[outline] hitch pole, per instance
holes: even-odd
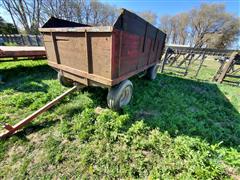
[[[18,130],[22,128],[27,124],[30,122],[39,115],[49,109],[62,99],[67,95],[77,89],[77,86],[73,86],[73,87],[69,89],[65,92],[57,97],[53,100],[49,102],[45,105],[36,111],[34,112],[30,115],[13,126],[6,124],[3,126],[7,131],[3,132],[5,133],[0,134],[0,139],[3,139],[10,136],[16,132]]]

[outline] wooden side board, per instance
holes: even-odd
[[[124,75],[114,79],[109,79],[93,74],[88,73],[83,71],[59,64],[50,62],[47,63],[53,68],[64,71],[63,72],[63,73],[66,72],[70,74],[73,77],[67,76],[77,82],[87,85],[89,85],[89,80],[95,82],[99,83],[106,87],[110,87],[116,85],[122,81],[131,77],[145,70],[154,65],[156,64],[154,63],[150,64],[146,66],[142,67],[135,71],[131,72],[128,73]]]

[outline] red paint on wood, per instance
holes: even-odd
[[[156,43],[154,51],[153,49],[154,41],[155,39],[146,38],[145,43],[144,52],[143,49],[144,37],[124,31],[122,31],[122,43],[120,46],[120,31],[115,29],[113,30],[112,49],[112,78],[116,78],[118,77],[118,73],[116,72],[120,71],[120,77],[121,76],[132,71],[136,71],[138,69],[148,65],[148,64],[157,63],[159,60],[161,55],[162,47],[159,47],[160,40],[160,36],[156,36]],[[120,62],[120,70],[118,68],[119,60]],[[121,45],[121,50],[120,48]],[[119,55],[120,52],[120,57]]]

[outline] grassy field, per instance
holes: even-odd
[[[59,104],[39,117],[25,128],[9,139],[0,142],[0,179],[14,178],[16,179],[35,178],[39,177],[44,179],[59,178],[67,179],[72,178],[104,178],[109,179],[116,178],[157,179],[240,179],[240,88],[224,84],[216,84],[209,82],[216,69],[213,61],[207,60],[197,80],[191,78],[191,74],[186,78],[169,74],[159,74],[155,82],[135,77],[131,79],[134,85],[134,97],[130,104],[120,113],[113,112],[107,108],[106,100],[107,90],[99,88],[86,88],[80,92],[76,92],[67,97]],[[14,124],[66,90],[56,79],[56,72],[46,65],[46,61],[21,61],[17,62],[5,62],[0,64],[0,73],[6,77],[6,83],[0,85],[0,121]]]

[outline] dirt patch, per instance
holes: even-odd
[[[5,172],[7,172],[9,173],[7,175],[7,176],[13,174],[9,172],[17,172],[20,168],[22,164],[22,162],[21,160],[24,155],[26,152],[27,148],[25,146],[17,145],[16,146],[12,146],[7,152],[6,157],[3,161],[1,161],[0,165],[2,170],[4,170],[5,168]]]
[[[229,176],[235,180],[240,180],[240,175],[235,168],[229,166],[225,164],[224,167],[225,165],[225,170]]]
[[[49,135],[50,134],[42,134],[38,132],[34,133],[32,133],[28,135],[27,134],[27,139],[30,140],[31,143],[35,145],[41,144],[46,140]]]
[[[105,109],[98,106],[98,107],[95,108],[95,113],[99,115],[100,114],[105,110]]]

